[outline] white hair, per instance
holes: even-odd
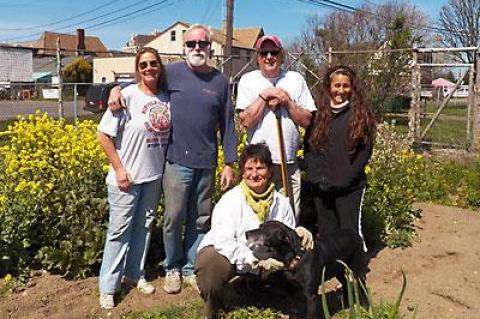
[[[184,38],[183,40],[185,41],[185,35],[192,31],[197,29],[201,29],[205,31],[207,37],[207,41],[211,42],[212,35],[212,31],[210,27],[201,24],[197,24],[197,23],[189,26],[184,33],[183,38]]]

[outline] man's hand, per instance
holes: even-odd
[[[301,241],[301,245],[303,250],[312,250],[314,247],[314,242],[312,233],[305,228],[300,226],[300,227],[295,228],[295,230],[296,234],[300,237]]]
[[[226,164],[222,171],[220,183],[221,185],[221,190],[224,191],[230,187],[233,183],[234,176],[233,175],[233,170],[231,166],[233,164]]]
[[[127,192],[132,184],[131,180],[132,180],[131,176],[130,175],[123,166],[122,167],[116,170],[115,171],[116,178],[118,187],[121,191],[126,192]]]
[[[125,106],[125,101],[122,95],[121,94],[121,90],[120,86],[116,86],[111,89],[108,100],[108,107],[112,112],[120,110],[121,108]]]
[[[288,93],[284,90],[282,88],[274,87],[270,87],[265,89],[260,93],[260,94],[267,99],[267,103],[270,109],[274,112],[277,107],[286,106],[287,106],[289,101],[290,101],[290,97]]]

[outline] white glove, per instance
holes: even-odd
[[[295,229],[296,234],[300,237],[301,241],[301,245],[303,250],[312,250],[314,247],[314,242],[312,233],[310,231],[303,227],[300,226],[296,228]]]

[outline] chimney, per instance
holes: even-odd
[[[85,33],[84,29],[77,29],[77,56],[79,56],[83,55],[86,48],[85,47]]]

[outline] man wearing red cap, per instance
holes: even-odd
[[[284,52],[282,44],[279,38],[273,35],[266,35],[256,40],[258,70],[247,73],[239,80],[236,108],[239,113],[241,122],[247,129],[247,143],[265,143],[269,148],[272,154],[272,158],[277,167],[274,171],[275,184],[277,189],[283,188],[280,169],[281,157],[280,149],[276,132],[276,118],[274,112],[277,108],[280,113],[288,175],[290,183],[289,196],[298,222],[300,211],[300,173],[296,159],[296,153],[300,145],[300,137],[298,126],[307,127],[310,123],[313,113],[316,109],[311,93],[303,76],[297,72],[284,70],[281,68],[284,58]]]

